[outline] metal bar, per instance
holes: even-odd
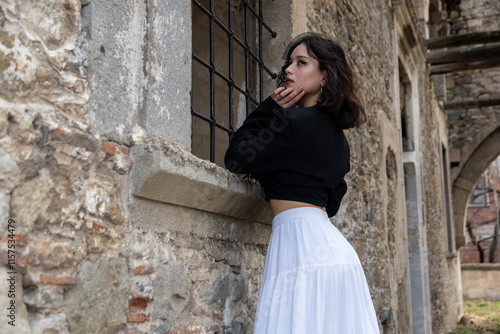
[[[210,71],[210,117],[214,122],[210,122],[210,161],[213,162],[215,161],[215,151],[214,153],[215,145],[215,129],[214,125],[215,121],[215,99],[214,92],[215,94],[214,83],[214,71],[215,67],[214,62],[214,28],[213,24],[214,18],[214,0],[210,0],[210,11],[212,15],[209,18],[210,42],[210,64],[212,68]]]
[[[276,74],[271,71],[264,63],[264,62],[257,57],[253,52],[249,51],[249,54],[257,63],[262,64],[263,68],[273,79],[276,78]],[[197,57],[197,60],[208,68],[211,69],[210,65],[204,65],[209,63],[204,62],[199,56],[195,56],[194,52],[192,56]],[[234,36],[233,40],[237,40],[236,36],[235,38]],[[245,46],[244,49],[246,49]]]
[[[262,16],[257,14],[255,10],[248,4],[248,1],[243,0],[239,0],[241,1],[248,6],[250,10],[256,17],[257,18],[263,21],[263,26],[268,30],[271,35],[272,38],[275,38],[277,35],[277,33],[265,23]],[[194,4],[202,10],[206,15],[210,16],[214,16],[213,14],[200,3],[196,0],[192,0]],[[218,20],[216,18],[216,23],[221,26],[222,29],[226,30],[222,23]]]
[[[206,116],[198,112],[191,108],[191,111],[192,115],[197,117],[205,121],[210,124],[212,124],[216,127],[220,128],[220,129],[225,131],[229,133],[233,133],[234,131],[234,129],[230,129],[221,124],[220,124]]]
[[[231,84],[231,80],[228,78],[223,74],[217,70],[212,68],[209,64],[204,61],[198,56],[193,53],[193,59],[197,61],[202,65],[209,69],[212,69],[214,74],[215,74],[225,81],[227,82],[225,83]],[[233,83],[233,88],[236,89],[242,94],[249,97],[251,101],[252,102],[258,105],[259,103],[257,100],[252,97],[242,88],[235,84],[234,85],[234,80]]]
[[[210,54],[210,60],[207,62],[192,52],[192,59],[196,61],[209,70],[210,94],[210,115],[206,116],[197,112],[191,107],[191,111],[192,115],[208,123],[210,127],[210,161],[215,162],[215,135],[216,127],[226,132],[230,135],[234,133],[235,121],[233,103],[234,105],[234,89],[245,97],[246,107],[246,114],[248,115],[251,103],[258,105],[260,102],[252,96],[250,84],[251,76],[250,66],[251,59],[258,64],[259,100],[262,100],[263,94],[263,84],[264,70],[273,78],[276,78],[276,74],[271,71],[264,63],[263,59],[262,36],[263,28],[267,29],[271,34],[272,39],[278,34],[270,28],[263,19],[263,15],[262,0],[259,0],[259,13],[251,6],[249,0],[240,0],[244,6],[244,41],[240,40],[235,34],[233,30],[233,0],[228,0],[228,27],[215,16],[214,4],[214,0],[210,0],[208,8],[204,7],[198,0],[192,0],[192,3],[200,9],[209,18]],[[228,84],[229,96],[229,106],[228,110],[229,116],[229,127],[219,124],[216,119],[215,106],[215,75],[223,80]],[[228,39],[229,65],[228,77],[215,68],[215,25],[219,26],[227,35]],[[235,43],[243,49],[245,56],[245,85],[244,89],[234,82],[234,51]],[[255,21],[249,22],[249,11],[253,14],[252,18],[257,19],[258,29],[258,51],[256,56],[250,47],[249,24]],[[191,106],[193,97],[191,93]]]
[[[228,0],[228,29],[232,34],[228,34],[229,66],[229,80],[228,84],[229,96],[229,111],[228,109],[229,115],[229,127],[231,130],[234,129],[233,104],[233,89],[234,85],[233,70],[233,38],[234,34],[232,30],[232,0]]]
[[[259,63],[259,99],[262,103],[263,99],[263,68],[262,63],[263,65],[262,56],[262,26],[263,20],[261,19],[262,17],[262,0],[259,0],[259,14],[258,21],[259,25],[258,36],[258,41]]]
[[[250,107],[250,103],[248,96],[250,95],[249,84],[249,53],[248,32],[248,3],[245,4],[244,9],[244,15],[245,47],[245,89],[248,94],[245,99],[246,101],[246,114],[248,117]]]
[[[248,5],[249,9],[254,15],[258,20],[262,21],[264,27],[271,33],[271,37],[274,38],[277,36],[277,33],[268,26],[263,19],[261,8],[260,6],[259,9],[259,13],[258,15],[256,11],[248,2],[248,0],[241,0],[243,3]]]

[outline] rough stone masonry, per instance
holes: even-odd
[[[191,40],[173,37],[190,33],[190,1],[2,0],[0,6],[0,195],[1,263],[8,263],[6,230],[9,217],[16,220],[16,333],[168,333],[172,334],[217,333],[251,333],[270,229],[259,186],[249,186],[224,169],[190,154],[189,107]],[[320,0],[308,2],[295,0],[271,3],[290,9],[293,29],[298,30],[298,22],[306,22],[302,29],[318,31],[338,40],[348,50],[369,115],[365,127],[348,132],[352,150],[352,169],[347,179],[350,189],[334,222],[355,247],[365,268],[379,320],[386,333],[406,333],[410,326],[404,206],[404,180],[398,124],[394,77],[399,63],[392,50],[396,42],[392,2],[383,0],[373,2]],[[419,95],[423,153],[425,220],[431,243],[430,284],[434,332],[450,329],[457,319],[456,260],[447,257],[440,171],[434,166],[440,152],[438,124],[444,120],[433,95],[426,68],[419,63]],[[0,267],[0,309],[10,301],[4,292],[6,267]],[[210,201],[210,208],[171,202],[179,198],[188,199]],[[145,185],[163,185],[146,193],[133,187],[149,172]],[[254,217],[246,220],[228,212],[235,208],[246,208]],[[136,157],[159,158],[150,168]],[[12,329],[2,319],[0,332],[10,333]],[[254,200],[255,206],[241,206],[245,200]],[[182,46],[170,55],[173,44]]]

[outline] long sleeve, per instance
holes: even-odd
[[[234,173],[243,174],[251,173],[252,174],[267,173],[272,172],[286,168],[294,147],[293,124],[292,120],[294,115],[282,108],[269,96],[259,107],[249,114],[240,128],[231,137],[229,146],[226,152],[224,160],[226,168]]]

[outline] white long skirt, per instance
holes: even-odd
[[[379,334],[379,329],[375,311],[361,263],[354,249],[335,226],[331,223],[326,212],[316,207],[300,207],[284,211],[275,216],[272,222],[272,232],[268,248],[254,327],[254,334]]]

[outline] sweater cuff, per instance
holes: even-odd
[[[278,109],[282,109],[282,107],[271,97],[273,96],[269,96],[268,98],[264,100],[261,104],[261,106],[268,108],[272,109],[271,110],[276,108]]]

